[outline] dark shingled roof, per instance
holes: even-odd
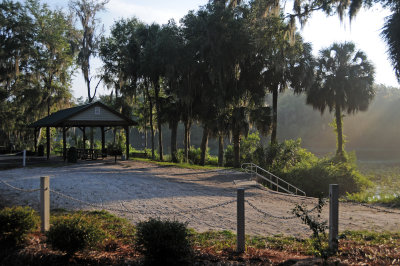
[[[137,122],[130,119],[117,112],[99,101],[95,102],[70,108],[61,110],[56,112],[37,121],[29,125],[29,127],[59,127],[64,126],[64,123],[71,117],[85,110],[94,105],[98,105],[108,110],[121,118],[125,121],[122,123],[117,122],[109,124],[104,124],[104,126],[108,126],[114,125],[112,126],[133,125],[137,125]],[[83,123],[75,126],[82,126],[91,125],[84,122],[80,122]],[[107,122],[112,122],[111,120]]]

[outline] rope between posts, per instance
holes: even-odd
[[[121,212],[133,214],[145,214],[143,215],[154,214],[163,215],[180,214],[189,213],[193,211],[198,211],[207,210],[220,207],[227,205],[236,201],[236,199],[209,206],[208,206],[201,208],[195,208],[181,211],[159,212],[134,210],[136,211],[130,210],[126,210],[108,207],[103,206],[98,204],[88,202],[69,196],[57,191],[50,189],[51,192],[56,194],[63,198],[71,200],[87,205],[97,208],[103,209],[111,211]]]
[[[251,207],[259,213],[267,217],[269,217],[277,219],[288,220],[297,218],[297,216],[296,215],[292,216],[276,216],[262,210],[257,207],[249,201],[247,200],[244,201],[249,204],[250,208]],[[307,213],[311,213],[312,212],[318,208],[318,203],[316,206],[311,209],[307,211]]]
[[[23,150],[22,152],[20,152],[12,154],[4,154],[0,155],[0,157],[7,157],[14,156],[19,154],[23,154]]]
[[[287,220],[297,218],[297,216],[276,216],[266,212],[258,208],[250,202],[247,200],[245,200],[246,203],[255,210],[259,213],[267,217],[269,217],[279,219]]]
[[[40,188],[36,189],[24,189],[16,187],[2,180],[0,180],[0,182],[1,182],[7,186],[19,191],[26,192],[34,192],[42,190]]]
[[[391,211],[377,207],[369,205],[370,204],[360,203],[354,202],[354,203],[362,206],[368,208],[379,211],[379,212],[383,212],[393,214],[399,214],[400,216],[400,213],[398,212]]]

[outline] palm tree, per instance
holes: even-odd
[[[337,155],[343,158],[342,113],[353,114],[359,111],[365,111],[374,96],[374,90],[372,86],[374,79],[374,69],[371,63],[367,59],[366,55],[361,51],[355,49],[354,43],[345,43],[341,44],[335,43],[327,49],[322,49],[316,67],[316,79],[314,84],[307,92],[307,98],[306,102],[322,113],[328,108],[329,112],[335,111],[335,115],[337,131]]]
[[[387,42],[388,50],[389,57],[393,65],[398,80],[400,83],[400,3],[397,1],[393,1],[393,5],[390,9],[394,12],[389,16],[387,17],[381,35]]]

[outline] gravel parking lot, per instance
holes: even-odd
[[[153,217],[159,217],[165,219],[174,219],[188,223],[188,226],[200,231],[213,230],[236,230],[236,189],[242,186],[246,188],[245,197],[256,209],[246,203],[246,233],[256,235],[280,234],[298,236],[304,236],[311,233],[306,226],[301,224],[300,219],[282,219],[264,216],[261,212],[265,212],[274,216],[292,216],[291,211],[296,203],[305,203],[310,209],[318,203],[315,198],[296,197],[267,190],[248,181],[249,175],[231,170],[196,170],[162,166],[144,162],[126,161],[115,164],[110,161],[94,161],[55,167],[29,167],[0,171],[0,180],[19,188],[30,189],[38,188],[40,176],[50,176],[50,186],[53,191],[51,195],[51,208],[80,209],[105,209],[119,216],[127,218],[134,223]],[[340,203],[340,231],[347,229],[355,230],[400,231],[400,211],[389,213],[351,203]],[[0,195],[7,204],[29,205],[38,210],[39,204],[39,193],[18,191],[0,182]],[[327,219],[328,205],[323,210],[323,218]],[[384,210],[394,210],[378,207]]]

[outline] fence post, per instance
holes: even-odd
[[[50,226],[50,193],[49,180],[49,176],[45,176],[40,178],[40,206],[41,226],[41,232],[45,232],[49,230]]]
[[[339,212],[338,214],[339,209],[338,196],[339,188],[338,184],[330,184],[329,187],[330,206],[329,211],[329,248],[332,252],[336,253],[338,250],[338,232]]]
[[[23,167],[27,166],[26,165],[26,151],[24,148],[23,153]]]
[[[238,188],[237,191],[237,252],[242,253],[245,251],[245,221],[244,192],[244,188]]]

